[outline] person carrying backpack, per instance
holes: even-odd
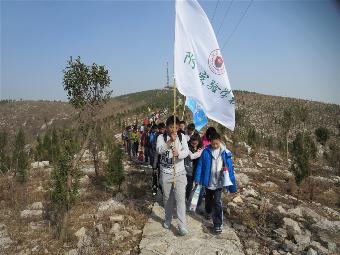
[[[179,235],[185,236],[188,232],[186,222],[186,214],[185,191],[187,182],[184,164],[184,159],[189,155],[189,151],[187,141],[184,136],[178,132],[178,125],[174,129],[174,122],[179,123],[178,117],[170,116],[166,122],[166,131],[164,135],[160,135],[158,136],[156,149],[158,154],[160,154],[160,178],[163,191],[163,198],[165,214],[165,218],[162,225],[165,229],[170,229],[175,204],[177,211],[177,222]]]
[[[206,193],[205,204],[206,213],[210,216],[211,214],[213,220],[214,230],[217,234],[222,232],[223,220],[223,213],[221,196],[223,188],[232,193],[237,191],[236,181],[231,157],[232,156],[231,152],[221,145],[221,136],[216,132],[210,135],[209,138],[211,144],[205,148],[198,162],[195,174],[195,185],[202,185],[205,189]]]

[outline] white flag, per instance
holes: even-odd
[[[231,130],[234,130],[235,124],[235,102],[234,97],[225,68],[224,63],[215,34],[206,14],[196,0],[186,0],[184,1],[176,0],[176,14],[174,58],[174,69],[177,87],[180,93],[197,101],[202,107],[207,116],[223,125]]]

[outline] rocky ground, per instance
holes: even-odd
[[[84,160],[81,167],[83,175],[80,181],[81,185],[80,194],[76,203],[70,211],[66,241],[62,242],[56,238],[49,202],[50,177],[51,167],[48,162],[32,163],[28,185],[12,185],[12,179],[6,175],[0,177],[0,254],[61,254],[65,255],[86,254],[239,254],[256,254],[340,254],[340,217],[338,201],[339,187],[339,178],[334,169],[327,167],[315,173],[311,180],[314,185],[312,201],[307,181],[302,188],[301,201],[296,202],[297,190],[286,162],[281,156],[271,151],[262,150],[254,155],[249,151],[234,157],[235,170],[239,188],[236,194],[223,193],[224,223],[223,234],[217,236],[211,233],[210,223],[197,214],[188,214],[189,236],[179,237],[173,229],[167,231],[161,227],[163,212],[160,199],[153,198],[151,194],[151,169],[145,166],[125,159],[124,166],[127,177],[121,191],[103,185],[95,180],[93,167],[88,160]],[[85,153],[85,158],[90,156]]]
[[[82,254],[139,254],[139,249],[138,245],[142,237],[142,229],[151,211],[152,197],[147,191],[150,186],[147,180],[151,180],[143,166],[137,166],[133,163],[124,165],[126,172],[126,180],[120,191],[113,187],[106,187],[96,181],[94,177],[94,167],[85,160],[81,167],[84,176],[80,179],[80,193],[76,203],[70,210],[66,236],[66,240],[61,241],[56,238],[56,226],[52,225],[54,221],[49,202],[50,177],[51,169],[47,162],[33,163],[30,171],[29,182],[24,187],[16,183],[14,196],[11,186],[11,178],[3,175],[0,180],[0,188],[3,192],[0,195],[1,206],[0,211],[0,254],[16,255],[41,254],[63,254],[67,255]]]

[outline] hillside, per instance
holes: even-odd
[[[124,182],[120,186],[108,183],[106,178],[113,143],[123,148],[120,137],[124,123],[131,125],[157,111],[172,111],[172,91],[152,90],[112,98],[98,115],[102,121],[99,152],[99,175],[96,174],[91,152],[88,147],[79,164],[79,191],[68,213],[67,227],[64,239],[58,239],[61,222],[52,200],[52,192],[55,185],[55,172],[60,166],[48,150],[53,148],[53,129],[59,142],[69,135],[76,139],[73,158],[79,154],[79,146],[84,139],[83,134],[77,123],[77,113],[67,102],[30,101],[0,102],[0,131],[5,130],[9,135],[9,141],[4,152],[12,156],[14,136],[19,127],[23,127],[26,139],[33,152],[30,156],[27,182],[17,182],[14,171],[0,172],[0,254],[8,255],[51,254],[77,255],[84,254],[237,254],[247,255],[258,254],[285,255],[340,254],[340,137],[340,105],[267,95],[235,90],[237,126],[234,133],[211,121],[208,126],[214,125],[222,135],[224,141],[233,154],[233,160],[238,187],[236,194],[224,193],[222,198],[224,218],[223,235],[217,236],[211,232],[211,223],[199,214],[187,213],[190,230],[188,237],[179,237],[174,229],[166,230],[161,227],[161,221],[164,214],[160,195],[153,197],[151,192],[152,168],[123,153]],[[304,137],[310,137],[315,146],[315,158],[310,159],[311,173],[298,187],[292,166],[294,160],[292,154],[293,142],[300,131]],[[49,146],[45,153],[40,155],[36,139],[37,135]],[[284,112],[289,112],[292,118],[289,133],[285,132]],[[327,139],[320,141],[314,131],[321,127],[327,130]],[[191,113],[186,110],[185,117],[188,123],[191,119]],[[182,115],[183,105],[179,105],[179,111]],[[66,128],[74,131],[63,133]],[[168,117],[163,113],[161,119]]]
[[[268,135],[278,136],[281,128],[280,120],[283,114],[283,110],[288,107],[293,105],[306,107],[310,117],[307,119],[305,128],[313,132],[315,128],[323,126],[329,129],[332,135],[336,135],[339,130],[338,125],[340,121],[340,105],[331,104],[284,97],[264,95],[252,92],[240,91],[235,91],[236,103],[237,110],[242,114],[242,122],[255,127],[258,132],[262,132]],[[59,126],[68,125],[74,122],[76,118],[76,112],[67,102],[45,101],[24,101],[6,102],[2,101],[0,105],[0,130],[5,129],[12,135],[19,127],[23,127],[26,131],[30,141],[40,132],[44,131],[45,124]],[[161,109],[168,108],[172,111],[173,98],[172,91],[166,90],[151,90],[141,92],[133,93],[112,98],[104,107],[100,114],[101,118],[107,118],[119,116],[123,119],[133,119],[130,115],[144,116],[148,114],[148,107],[153,111]],[[178,109],[181,115],[184,107],[179,104]],[[183,102],[184,98],[179,95],[180,101]],[[188,117],[191,115],[187,112]]]

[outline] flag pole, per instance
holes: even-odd
[[[173,127],[175,132],[177,133],[176,130],[176,81],[174,76],[173,85],[173,92],[174,108],[173,114],[174,118],[174,127]],[[176,161],[174,154],[173,157],[173,185],[175,189],[176,183],[176,174],[175,159]],[[175,148],[176,142],[175,140],[173,143],[173,148]]]
[[[182,116],[181,120],[184,120],[185,108],[186,104],[185,106],[185,102],[184,101],[183,108]]]

